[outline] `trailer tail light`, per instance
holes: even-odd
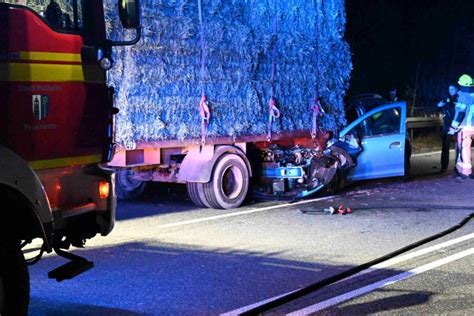
[[[105,199],[109,197],[110,189],[109,183],[105,181],[100,181],[99,184],[99,193],[100,199]]]

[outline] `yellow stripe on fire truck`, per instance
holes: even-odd
[[[76,62],[81,63],[82,59],[80,54],[68,53],[61,53],[41,52],[25,51],[21,51],[19,54],[20,60],[33,61],[48,61],[71,62]]]
[[[104,73],[98,66],[94,65],[68,64],[53,64],[31,63],[0,63],[0,81],[27,82],[80,82],[101,83],[105,82]]]
[[[55,168],[70,166],[75,165],[81,165],[98,163],[102,161],[102,155],[88,155],[90,156],[69,157],[49,160],[31,161],[28,162],[31,167],[35,170]]]

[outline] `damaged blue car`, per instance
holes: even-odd
[[[317,150],[302,146],[286,148],[277,145],[263,150],[263,161],[259,185],[255,191],[257,196],[261,198],[278,199],[289,199],[302,198],[323,190],[334,194],[345,183],[358,180],[366,180],[379,178],[409,176],[410,167],[411,145],[407,137],[406,117],[407,113],[406,102],[389,103],[377,95],[362,98],[348,104],[345,112],[350,123],[336,135],[328,141],[324,150]]]

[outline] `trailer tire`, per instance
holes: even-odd
[[[187,189],[188,195],[196,206],[204,208],[210,208],[211,206],[205,194],[204,189],[204,184],[202,183],[191,182],[187,182],[186,187],[187,185]]]
[[[0,315],[6,316],[13,315],[19,315],[20,316],[28,314],[29,296],[30,292],[29,281],[29,275],[27,265],[23,254],[20,247],[20,241],[12,242],[0,241]]]
[[[205,194],[209,203],[212,208],[221,209],[230,209],[239,207],[245,200],[249,187],[250,174],[246,164],[242,157],[236,154],[231,154],[227,153],[220,157],[214,166],[210,182],[203,185]]]
[[[140,197],[144,193],[146,186],[147,182],[134,179],[131,176],[132,170],[116,170],[115,184],[116,194],[118,199],[125,200],[134,199]]]

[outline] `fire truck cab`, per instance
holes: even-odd
[[[111,51],[113,46],[135,44],[140,37],[139,14],[139,2],[132,0],[118,0],[116,4],[124,28],[136,29],[136,38],[130,41],[114,42],[106,38],[103,1],[75,0],[0,0],[0,251],[0,315],[22,315],[27,313],[29,297],[28,263],[36,263],[44,252],[55,252],[71,261],[49,273],[49,277],[60,281],[71,278],[91,268],[92,262],[66,251],[70,246],[83,247],[86,240],[99,234],[105,236],[114,228],[116,202],[113,171],[103,166],[110,160],[113,150],[113,117],[117,110],[113,105],[113,89],[106,85],[106,72],[112,65]],[[27,263],[21,251],[23,246],[38,238],[43,241],[37,256]]]

